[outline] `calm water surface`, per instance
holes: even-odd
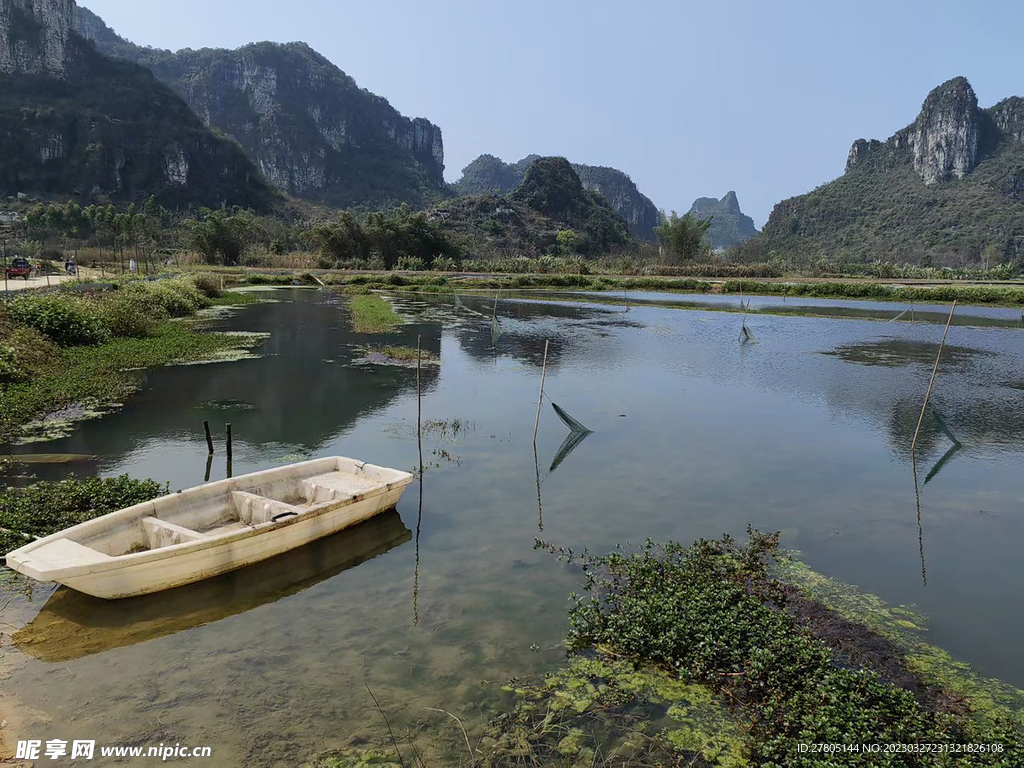
[[[292,765],[318,750],[385,735],[365,686],[372,688],[394,726],[430,734],[447,731],[451,722],[427,707],[444,708],[476,726],[489,717],[506,679],[542,671],[561,662],[568,593],[579,586],[577,574],[533,548],[535,539],[603,552],[619,542],[742,534],[747,526],[781,530],[783,545],[800,550],[811,567],[897,603],[913,603],[932,619],[929,639],[986,673],[1024,687],[1021,547],[1024,543],[1024,331],[1012,326],[1016,311],[964,308],[961,315],[981,319],[953,327],[919,447],[922,516],[918,525],[909,447],[942,329],[943,308],[920,308],[916,322],[884,323],[906,305],[802,300],[846,318],[753,314],[747,320],[757,343],[739,344],[739,316],[696,306],[687,311],[652,305],[664,296],[631,294],[630,310],[595,299],[502,298],[497,310],[504,335],[493,346],[489,315],[494,299],[400,296],[391,297],[408,323],[388,337],[362,337],[350,329],[345,297],[309,290],[277,290],[269,302],[211,322],[215,328],[271,332],[260,359],[148,371],[142,391],[121,411],[82,425],[68,438],[20,450],[96,454],[79,473],[154,477],[177,489],[200,484],[207,470],[203,418],[221,435],[225,421],[233,424],[235,475],[315,456],[341,454],[409,470],[417,464],[415,369],[360,363],[366,342],[424,343],[443,363],[424,372],[423,419],[449,422],[424,430],[424,484],[410,487],[395,513],[270,562],[176,592],[112,604],[42,587],[5,609],[0,685],[11,738],[97,738],[104,742],[212,744],[215,765]],[[595,432],[550,471],[567,431],[545,404],[536,461],[531,444],[544,341],[550,339],[547,394]],[[211,479],[226,475],[220,436]],[[68,468],[37,466],[39,477],[57,477]],[[781,302],[754,299],[760,309]]]

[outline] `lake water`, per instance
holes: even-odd
[[[579,587],[578,574],[533,548],[535,539],[602,552],[619,543],[743,534],[747,526],[781,531],[783,546],[799,550],[811,567],[896,603],[913,604],[931,619],[929,639],[987,674],[1024,687],[1021,549],[1024,544],[1024,337],[1017,310],[960,308],[949,339],[918,448],[921,514],[918,519],[909,449],[947,310],[916,307],[915,322],[887,322],[906,305],[790,299],[755,299],[746,322],[756,342],[739,343],[740,315],[716,310],[740,299],[631,293],[629,309],[594,296],[502,296],[497,311],[503,334],[492,343],[492,297],[391,296],[408,323],[385,337],[352,332],[345,297],[315,290],[267,290],[272,301],[211,321],[212,328],[270,332],[259,359],[147,371],[142,390],[119,412],[81,424],[71,437],[18,450],[94,454],[99,458],[73,468],[81,473],[151,477],[183,489],[204,481],[207,454],[201,421],[210,420],[217,443],[211,478],[224,477],[223,424],[233,423],[235,475],[315,456],[341,454],[407,470],[417,465],[415,369],[360,363],[365,343],[417,343],[440,355],[441,366],[423,369],[423,401],[424,433],[425,482],[411,485],[396,512],[273,561],[176,592],[112,604],[42,587],[4,609],[0,697],[11,738],[94,738],[104,743],[212,745],[215,765],[294,765],[318,750],[386,737],[367,685],[398,731],[415,731],[425,753],[442,733],[454,740],[453,721],[427,708],[445,708],[475,729],[493,713],[506,679],[538,673],[562,662],[569,592]],[[545,340],[551,340],[546,393],[594,433],[566,456],[557,456],[568,431],[545,403],[535,460],[532,437]],[[39,478],[59,478],[69,467],[36,466]]]

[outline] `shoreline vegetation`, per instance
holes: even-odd
[[[401,290],[424,293],[450,293],[479,290],[542,290],[546,289],[601,292],[628,290],[658,291],[715,295],[766,296],[885,301],[907,303],[949,303],[955,300],[962,304],[1010,307],[1024,307],[1024,282],[973,284],[960,283],[920,284],[860,280],[804,282],[763,278],[735,278],[716,280],[686,277],[559,274],[477,274],[455,273],[362,272],[356,273],[332,271],[271,273],[241,269],[225,270],[216,272],[230,282],[256,286],[316,285],[318,280],[329,288],[356,295],[375,290]]]
[[[138,371],[170,364],[240,358],[263,339],[259,334],[210,333],[199,330],[204,310],[257,302],[252,295],[222,292],[219,277],[200,274],[154,281],[127,280],[80,292],[65,289],[24,291],[0,307],[0,444],[17,444],[66,435],[69,423],[100,414],[121,404],[138,386]]]

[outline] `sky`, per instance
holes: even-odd
[[[842,174],[850,146],[857,137],[885,139],[914,120],[928,91],[951,77],[966,75],[984,107],[1024,91],[1018,40],[1024,25],[1024,4],[1012,0],[969,3],[947,0],[769,1],[601,0],[375,0],[82,0],[120,34],[138,44],[164,48],[235,47],[260,40],[307,42],[367,89],[388,99],[403,115],[426,117],[443,129],[447,180],[459,179],[463,167],[483,152],[514,162],[528,154],[564,155],[574,162],[611,166],[626,172],[660,209],[687,211],[695,198],[736,191],[743,210],[761,227],[776,202],[810,190]]]

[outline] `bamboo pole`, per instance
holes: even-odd
[[[421,362],[422,358],[421,345],[421,336],[417,336],[417,372],[416,376],[417,386],[417,435],[419,459],[419,470],[422,484],[423,467],[422,448],[422,402],[421,379]]]
[[[205,433],[206,440],[208,448],[208,454],[213,456],[214,449],[210,427],[208,421],[204,420],[203,422]]]
[[[750,305],[750,301],[748,300],[744,308],[744,311],[741,322],[741,326],[740,341],[744,340],[745,321]]]
[[[532,439],[535,446],[539,429],[539,420],[542,408],[543,395],[546,376],[546,367],[550,342],[546,339],[543,362],[542,373],[542,379],[538,399],[537,412],[535,422],[535,431]]]
[[[911,450],[912,458],[916,457],[916,445],[934,383],[950,325],[954,315],[957,302],[954,300],[947,320],[937,356],[935,361],[917,425],[912,442]]]

